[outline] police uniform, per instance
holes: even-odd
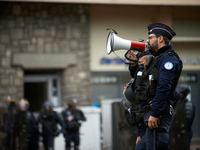
[[[182,69],[182,67],[178,58],[174,54],[174,50],[172,46],[173,45],[166,45],[157,50],[157,52],[153,55],[156,57],[156,61],[154,62],[154,66],[157,70],[157,73],[155,78],[157,81],[156,91],[154,96],[153,98],[146,101],[142,102],[142,105],[145,105],[149,103],[149,101],[152,101],[152,108],[151,110],[144,113],[144,120],[148,120],[150,116],[154,117],[159,118],[159,127],[155,129],[157,133],[156,136],[157,136],[156,141],[156,149],[163,150],[168,149],[169,133],[170,126],[172,122],[173,118],[173,109],[174,108],[170,107],[172,100],[170,97],[172,91],[172,87],[175,87],[175,82],[173,79],[175,78],[175,74],[180,73]],[[137,144],[135,148],[135,150],[149,150],[153,149],[153,130],[152,130],[148,128],[141,128],[139,131],[139,135],[141,139]],[[171,41],[172,37],[176,35],[174,31],[169,27],[163,24],[157,23],[148,26],[149,34],[159,34],[166,37]]]
[[[49,100],[44,103],[44,109],[40,114],[38,120],[42,125],[42,133],[44,148],[46,150],[53,150],[54,148],[54,137],[59,135],[60,132],[57,126],[58,123],[63,129],[63,125],[61,120],[57,112],[52,110],[53,107]],[[47,109],[48,107],[48,111]]]
[[[11,150],[15,150],[15,141],[14,126],[16,110],[16,100],[9,96],[7,96],[5,103],[6,104],[6,108],[4,108],[2,116],[2,129],[3,139],[2,139],[4,143],[1,145],[2,150],[7,149]]]
[[[17,147],[16,148],[20,150],[38,150],[39,134],[38,129],[38,125],[36,120],[32,113],[29,111],[28,110],[29,106],[29,102],[27,100],[23,99],[22,98],[19,102],[19,109],[17,113],[16,112],[15,121],[15,131]]]
[[[80,140],[80,135],[79,131],[81,124],[82,121],[86,121],[86,119],[83,112],[81,110],[77,109],[75,105],[77,105],[77,99],[73,98],[71,98],[68,102],[69,107],[62,111],[62,115],[64,120],[65,126],[65,130],[64,134],[66,146],[66,150],[70,150],[71,148],[71,142],[75,143],[74,144],[74,150],[79,150]]]
[[[179,86],[178,84],[178,89],[181,93],[181,99],[178,103],[175,108],[175,113],[174,118],[170,131],[170,138],[171,136],[170,143],[170,150],[189,150],[190,148],[190,143],[193,135],[192,126],[195,114],[195,106],[186,98],[190,91],[187,85],[185,84],[180,84]]]

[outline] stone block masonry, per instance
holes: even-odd
[[[17,99],[23,97],[24,88],[23,79],[26,69],[24,63],[17,64],[13,61],[14,55],[20,56],[20,54],[27,54],[31,55],[42,54],[42,55],[47,54],[53,56],[57,54],[73,55],[74,60],[72,65],[70,60],[64,60],[67,65],[63,67],[56,66],[60,69],[61,79],[61,96],[63,101],[73,96],[80,100],[80,105],[86,105],[90,104],[90,82],[89,57],[89,11],[90,7],[89,5],[60,3],[28,3],[6,2],[0,2],[0,11],[1,9],[0,18],[0,96],[1,100],[10,95]],[[32,61],[30,67],[31,65],[36,72],[38,68],[34,68],[34,61]],[[46,63],[44,66],[51,69]],[[52,61],[56,61],[56,59],[52,59]]]

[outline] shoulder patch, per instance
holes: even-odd
[[[173,64],[171,62],[167,62],[164,64],[164,68],[167,70],[171,70],[173,68]]]

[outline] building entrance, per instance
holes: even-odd
[[[45,82],[25,82],[24,85],[24,96],[28,101],[29,99],[30,107],[30,111],[35,112],[39,112],[41,109],[43,103],[47,98],[47,91],[46,87],[47,87]]]
[[[55,108],[56,107],[60,106],[60,87],[59,76],[57,75],[26,75],[24,78],[24,95],[25,99],[29,100],[30,104],[30,111],[35,112],[39,112],[42,108],[42,104],[47,100],[51,101]]]

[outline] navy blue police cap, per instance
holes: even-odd
[[[168,26],[164,24],[160,23],[152,23],[154,24],[150,24],[148,27],[148,34],[152,34],[152,33],[156,34],[160,34],[160,35],[164,36],[170,40],[177,34]]]

